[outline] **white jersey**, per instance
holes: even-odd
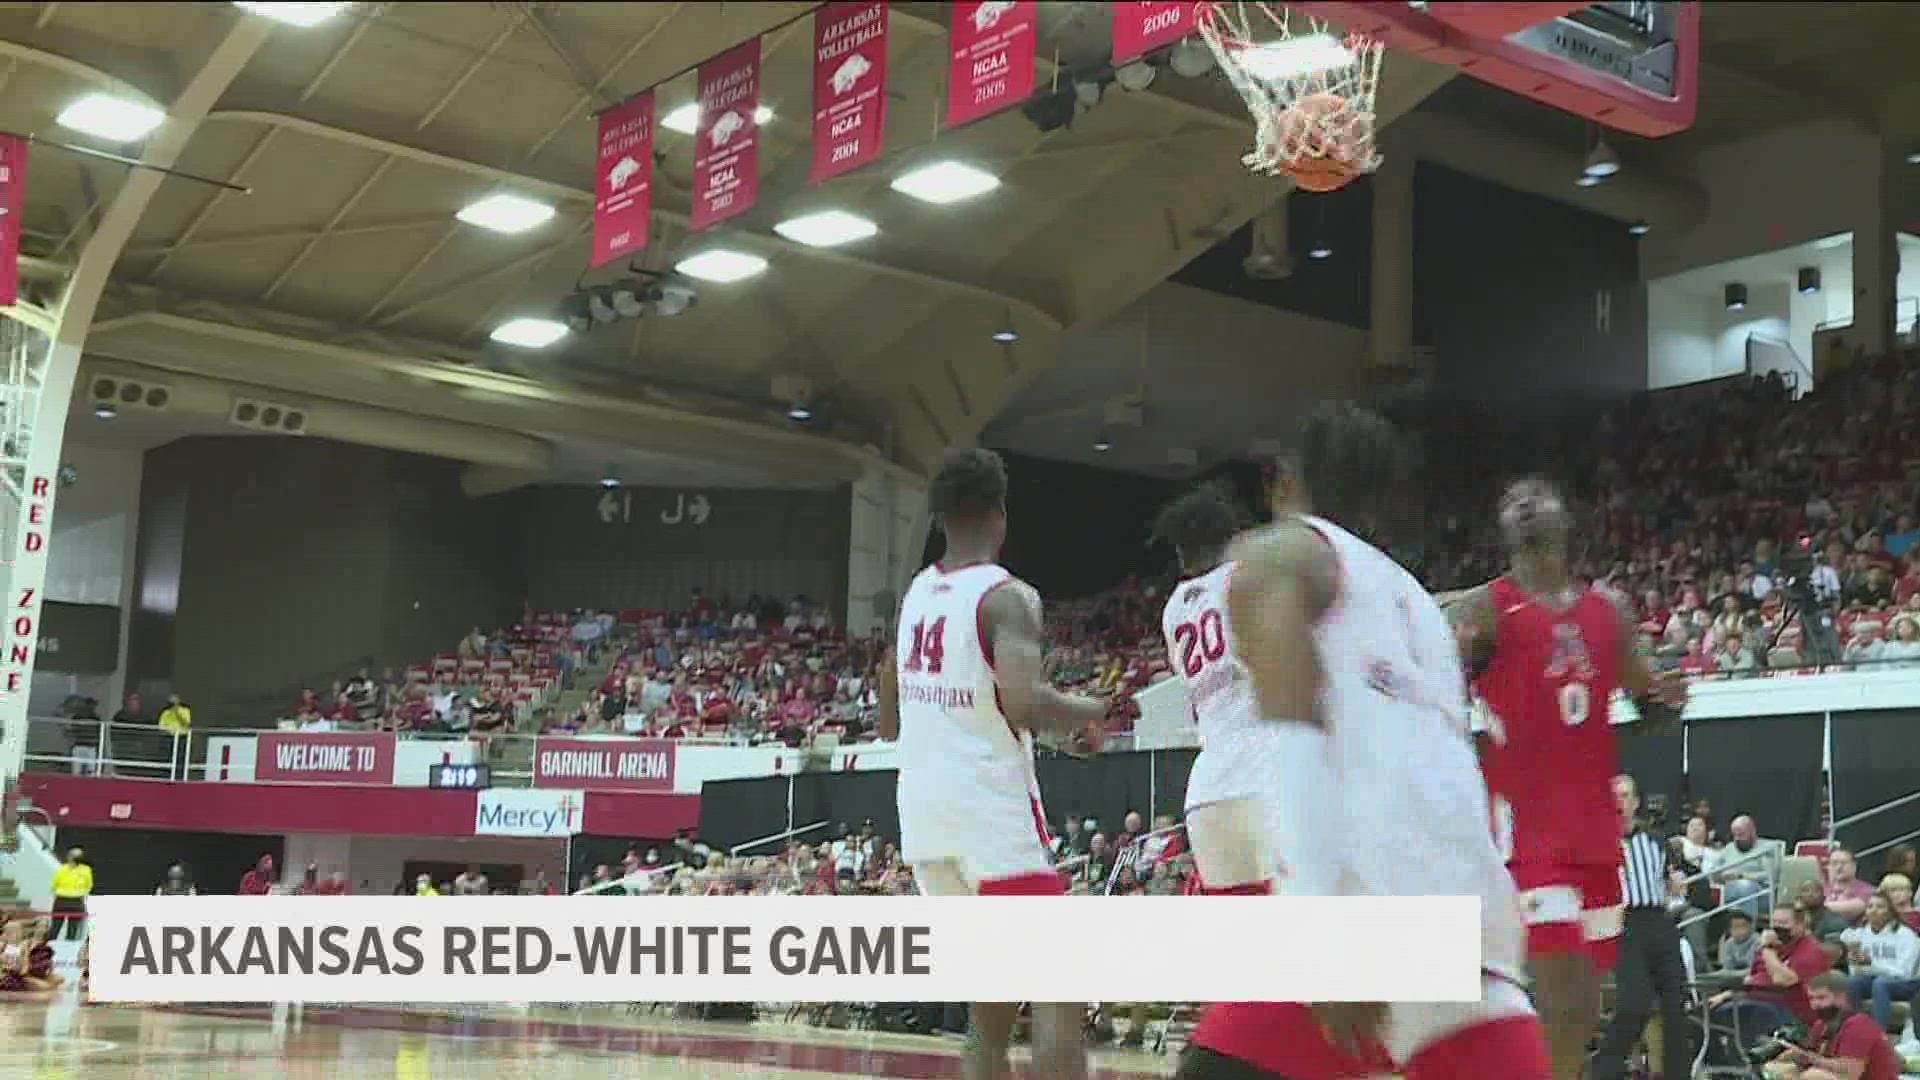
[[[1490,971],[1517,976],[1524,962],[1524,932],[1517,895],[1487,827],[1486,789],[1468,734],[1466,683],[1455,641],[1445,615],[1424,587],[1386,554],[1328,520],[1304,518],[1336,553],[1340,577],[1336,599],[1314,628],[1325,677],[1321,701],[1329,735],[1330,764],[1344,790],[1342,835],[1353,839],[1342,845],[1341,891],[1360,894],[1475,895],[1483,897],[1484,961]],[[1357,837],[1396,836],[1393,845],[1357,841]],[[1408,850],[1421,853],[1417,869],[1405,863]]]
[[[1202,751],[1191,769],[1184,802],[1188,809],[1215,802],[1259,798],[1276,783],[1272,766],[1283,749],[1272,738],[1274,726],[1261,718],[1248,676],[1240,659],[1227,615],[1227,596],[1233,565],[1225,563],[1208,572],[1180,583],[1172,591],[1163,612],[1162,624],[1170,664],[1181,678],[1200,733]]]
[[[896,642],[899,730],[896,754],[903,858],[910,863],[959,859],[975,881],[1049,871],[1050,864],[1035,774],[1031,733],[1016,730],[1001,709],[989,643],[981,639],[980,611],[988,595],[1016,580],[1000,565],[978,564],[944,571],[937,563],[917,575],[904,596]]]

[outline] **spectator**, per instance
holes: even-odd
[[[452,891],[455,896],[486,896],[491,894],[491,889],[486,875],[474,866],[469,866],[454,879]]]
[[[1806,915],[1809,931],[1815,940],[1828,949],[1830,961],[1837,961],[1844,953],[1839,944],[1840,935],[1851,926],[1847,920],[1826,909],[1822,884],[1815,880],[1804,880],[1795,890],[1794,905]]]
[[[271,894],[275,881],[275,864],[273,856],[269,854],[263,854],[256,864],[255,868],[245,873],[238,884],[238,895],[253,896],[263,896]]]
[[[1114,843],[1116,850],[1123,851],[1133,846],[1140,838],[1144,831],[1144,822],[1138,811],[1130,810],[1123,817],[1123,831],[1116,839]]]
[[[416,876],[414,890],[414,895],[422,897],[436,897],[441,895],[440,891],[436,888],[429,874],[421,873]]]
[[[1846,920],[1851,925],[1858,925],[1866,910],[1873,887],[1857,877],[1857,865],[1853,853],[1845,847],[1836,846],[1829,851],[1826,867],[1825,905],[1828,911]]]
[[[1870,1009],[1873,1017],[1883,1030],[1892,1027],[1892,1002],[1911,1000],[1920,985],[1915,979],[1920,970],[1920,935],[1897,919],[1892,900],[1884,893],[1873,893],[1867,905],[1864,925],[1846,930],[1841,939],[1851,971],[1849,990],[1856,1008]]]
[[[1758,919],[1759,896],[1779,880],[1779,872],[1785,849],[1783,841],[1758,837],[1756,824],[1750,816],[1740,815],[1731,824],[1732,842],[1721,848],[1706,868],[1714,881],[1722,886],[1725,899]]]
[[[1682,861],[1695,867],[1690,873],[1697,873],[1704,869],[1714,850],[1709,841],[1709,829],[1707,819],[1696,814],[1688,819],[1682,836],[1681,855]]]
[[[1903,1069],[1885,1036],[1866,1016],[1847,1011],[1847,981],[1837,974],[1829,973],[1813,978],[1808,987],[1809,1003],[1817,1018],[1811,1024],[1805,1039],[1766,1070],[1769,1079],[1793,1080],[1899,1080]]]
[[[1718,671],[1732,673],[1750,672],[1756,669],[1757,661],[1752,651],[1744,646],[1741,634],[1735,631],[1724,638],[1724,644],[1715,657],[1715,663]]]
[[[161,883],[155,888],[154,896],[197,896],[198,892],[185,865],[177,862],[169,867]]]
[[[1757,955],[1759,940],[1753,931],[1753,919],[1744,911],[1736,909],[1729,912],[1727,932],[1720,940],[1718,962],[1719,969],[1724,972],[1745,972],[1751,968]]]
[[[1904,668],[1920,667],[1920,619],[1908,612],[1903,611],[1893,616],[1889,624],[1890,639],[1880,645],[1878,657],[1886,666]]]
[[[1888,873],[1881,877],[1878,888],[1888,896],[1895,912],[1907,926],[1920,932],[1920,912],[1915,911],[1913,903],[1913,890],[1912,879],[1901,873]]]
[[[192,715],[190,707],[183,701],[178,693],[168,695],[167,705],[158,716],[159,727],[173,738],[173,775],[182,780],[186,780],[190,761]]]
[[[323,894],[323,884],[316,864],[308,864],[299,884],[295,886],[293,894],[297,896],[314,896]]]
[[[1095,832],[1090,835],[1088,857],[1078,876],[1093,890],[1103,889],[1111,871],[1112,859],[1106,835],[1100,832]]]
[[[86,901],[94,887],[94,876],[90,865],[86,862],[83,848],[76,846],[69,849],[65,860],[53,873],[50,886],[53,896],[51,915],[61,923],[60,936],[63,940],[84,941],[83,927],[86,917]]]
[[[1709,1002],[1716,1021],[1730,1026],[1737,1021],[1743,1031],[1755,1032],[1768,1031],[1793,1022],[1811,1024],[1816,1018],[1808,998],[1808,983],[1812,978],[1829,970],[1828,957],[1808,931],[1805,913],[1791,905],[1779,904],[1772,910],[1769,929],[1759,937],[1759,950],[1742,987],[1714,995]]]
[[[110,718],[110,724],[143,725],[153,722],[144,714],[140,694],[131,693],[126,696],[123,706]]]

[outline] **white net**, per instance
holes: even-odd
[[[1380,160],[1374,149],[1375,96],[1384,48],[1379,42],[1352,34],[1343,34],[1316,20],[1291,14],[1284,6],[1241,0],[1202,5],[1198,22],[1201,35],[1256,121],[1256,147],[1242,159],[1251,170],[1268,175],[1288,175],[1307,190],[1330,190],[1378,167]]]

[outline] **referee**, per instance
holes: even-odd
[[[1604,1028],[1592,1073],[1594,1080],[1620,1080],[1627,1075],[1627,1058],[1641,1038],[1657,998],[1661,1019],[1662,1075],[1668,1080],[1681,1080],[1691,1074],[1691,1058],[1685,1002],[1686,980],[1678,929],[1667,907],[1668,875],[1665,844],[1637,824],[1640,799],[1632,776],[1617,776],[1612,785],[1622,825],[1623,885],[1626,913],[1616,972],[1616,1009]]]

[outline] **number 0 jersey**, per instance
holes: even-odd
[[[1590,591],[1577,595],[1565,609],[1544,603],[1503,577],[1487,586],[1496,621],[1493,659],[1474,685],[1485,707],[1481,720],[1491,743],[1482,759],[1490,793],[1510,816],[1512,864],[1613,865],[1619,858],[1620,827],[1610,785],[1618,770],[1615,741],[1610,725],[1610,701],[1619,683],[1623,642],[1617,609],[1605,595]]]

